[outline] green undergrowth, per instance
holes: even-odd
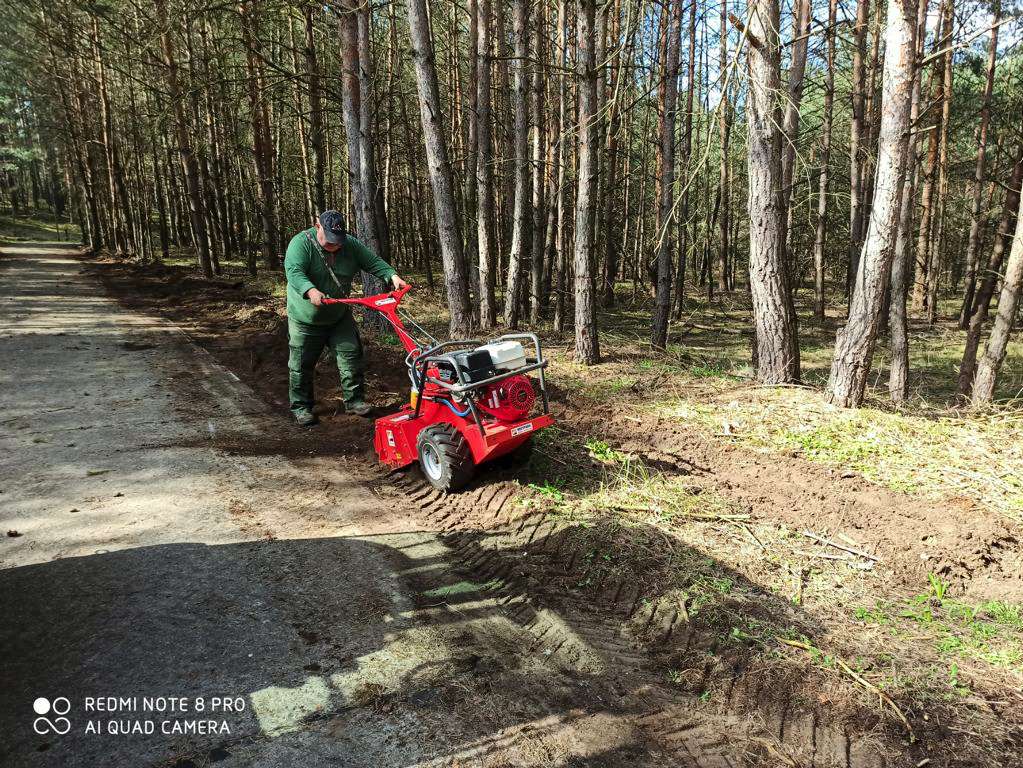
[[[724,520],[745,519],[725,499],[691,484],[681,475],[663,473],[652,469],[639,458],[617,450],[604,441],[593,438],[581,438],[554,424],[534,437],[535,450],[529,468],[529,476],[539,478],[529,483],[536,497],[545,502],[549,513],[573,520],[584,520],[599,513],[612,511],[645,524],[670,526],[674,523],[692,519]]]
[[[947,661],[949,668],[958,670],[961,661],[972,660],[1011,671],[1023,682],[1023,609],[1018,605],[996,600],[972,604],[947,598],[947,584],[932,574],[927,591],[901,601],[879,600],[868,606],[858,606],[853,611],[854,618],[865,625],[881,630],[893,639],[923,635],[939,657]]]
[[[536,435],[536,449],[522,480],[531,487],[522,503],[568,525],[574,544],[585,553],[571,574],[567,588],[586,596],[615,577],[642,585],[645,608],[674,604],[710,648],[698,651],[712,666],[739,653],[751,664],[808,664],[861,702],[897,719],[891,704],[877,697],[880,690],[905,711],[928,712],[936,701],[954,708],[1023,684],[1023,613],[1020,606],[998,601],[971,603],[948,596],[948,585],[934,575],[917,595],[903,596],[879,573],[856,563],[817,559],[805,537],[783,525],[749,519],[726,498],[700,487],[684,475],[661,472],[608,443],[555,426]],[[734,438],[771,450],[797,450],[813,460],[856,467],[863,472],[888,464],[893,474],[874,478],[894,484],[902,471],[940,461],[950,439],[997,442],[987,430],[1011,430],[1019,427],[991,421],[976,435],[977,420],[941,421],[865,411],[829,412],[815,420],[803,418],[773,436],[790,404],[789,390],[762,390],[759,407],[771,415],[744,423],[738,403],[674,403],[675,417],[695,421],[710,431],[722,432],[722,412]],[[691,686],[693,658],[684,655],[668,662],[665,672],[669,682]],[[926,493],[936,477],[908,478],[905,488]],[[712,686],[694,692],[714,697]]]
[[[916,665],[901,665],[901,673],[885,675],[878,683],[878,687],[902,695],[922,699],[933,697],[946,701],[983,695],[974,690],[977,686],[988,687],[993,679],[1016,690],[1023,684],[1023,613],[1019,605],[995,600],[973,604],[947,598],[945,582],[932,575],[927,590],[908,599],[896,600],[876,600],[873,604],[857,606],[851,611],[851,618],[875,637],[875,643],[887,650],[876,655],[878,662],[895,669],[897,658],[908,653],[910,649],[919,649],[920,659]]]
[[[51,213],[39,212],[15,216],[10,212],[0,214],[0,243],[13,243],[35,241],[47,241],[66,242],[70,245],[78,245],[80,236],[78,227],[63,220],[57,220]]]
[[[749,389],[728,393],[732,398],[717,397],[700,402],[684,399],[654,407],[660,413],[708,432],[758,449],[795,454],[818,463],[863,474],[869,480],[898,491],[930,497],[966,497],[1018,520],[1023,519],[1023,409],[1006,409],[984,413],[903,413],[872,408],[842,409],[829,405],[818,392],[798,389]]]

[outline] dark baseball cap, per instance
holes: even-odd
[[[318,218],[324,234],[324,238],[329,242],[335,244],[342,244],[345,240],[347,236],[347,229],[344,217],[339,211],[332,209],[321,212]]]

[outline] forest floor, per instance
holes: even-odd
[[[831,408],[815,387],[763,388],[750,383],[745,371],[747,307],[733,296],[711,305],[696,301],[667,354],[654,354],[645,343],[648,300],[622,285],[619,308],[601,317],[604,364],[587,369],[570,362],[570,340],[546,332],[556,427],[543,431],[528,466],[485,473],[465,493],[444,497],[431,491],[415,471],[389,475],[374,467],[371,423],[343,416],[335,371],[323,360],[317,379],[322,425],[302,441],[283,429],[221,449],[306,459],[342,456],[362,467],[375,494],[397,508],[405,504],[449,546],[467,581],[552,620],[538,623],[546,656],[576,667],[595,657],[646,675],[677,697],[678,707],[740,722],[760,751],[748,750],[747,761],[795,765],[1002,765],[1023,749],[1023,414],[1012,401],[980,414],[957,410],[950,398],[958,333],[950,328],[914,328],[913,401],[903,410],[890,409],[879,394],[857,412]],[[274,278],[248,279],[237,264],[210,284],[184,264],[146,267],[102,257],[85,262],[125,307],[161,315],[181,327],[273,408],[285,412],[287,343],[281,284]],[[400,352],[393,339],[368,339],[370,397],[382,414],[407,397]],[[803,322],[805,379],[815,385],[825,376],[837,315],[822,325]],[[443,314],[435,298],[422,291],[411,294],[410,311],[443,334]],[[1003,399],[1021,387],[1021,348],[1014,344],[1002,383]]]
[[[641,765],[689,768],[767,764],[788,749],[748,718],[726,717],[666,684],[638,653],[633,666],[587,643],[574,615],[551,610],[497,577],[479,577],[464,556],[483,539],[458,540],[435,521],[436,504],[408,498],[362,457],[365,420],[349,419],[349,432],[302,431],[164,316],[119,305],[65,244],[21,244],[0,247],[0,524],[0,648],[0,763],[6,767],[151,766],[162,768],[363,767]],[[835,748],[863,750],[859,736],[841,737]],[[506,492],[509,517],[517,509]]]

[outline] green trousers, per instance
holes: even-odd
[[[314,403],[314,378],[315,366],[324,348],[329,346],[336,358],[344,401],[362,400],[364,396],[364,364],[363,351],[356,324],[350,311],[346,311],[339,321],[331,325],[312,325],[289,318],[289,398],[292,410],[312,410]]]

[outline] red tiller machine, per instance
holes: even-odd
[[[438,342],[407,316],[397,314],[409,286],[393,292],[360,298],[322,300],[325,304],[340,303],[362,306],[381,313],[393,326],[407,353],[405,360],[411,384],[410,401],[396,413],[375,420],[375,449],[382,463],[397,469],[418,461],[428,481],[442,491],[455,491],[471,480],[477,466],[500,457],[525,454],[530,450],[532,434],[552,423],[544,375],[546,364],[538,337],[531,333],[506,334],[484,344],[478,340],[455,340]],[[537,372],[541,407],[537,408],[535,381],[526,374]],[[428,341],[419,341],[406,329],[405,321]],[[528,356],[523,341],[531,344],[533,357]]]

